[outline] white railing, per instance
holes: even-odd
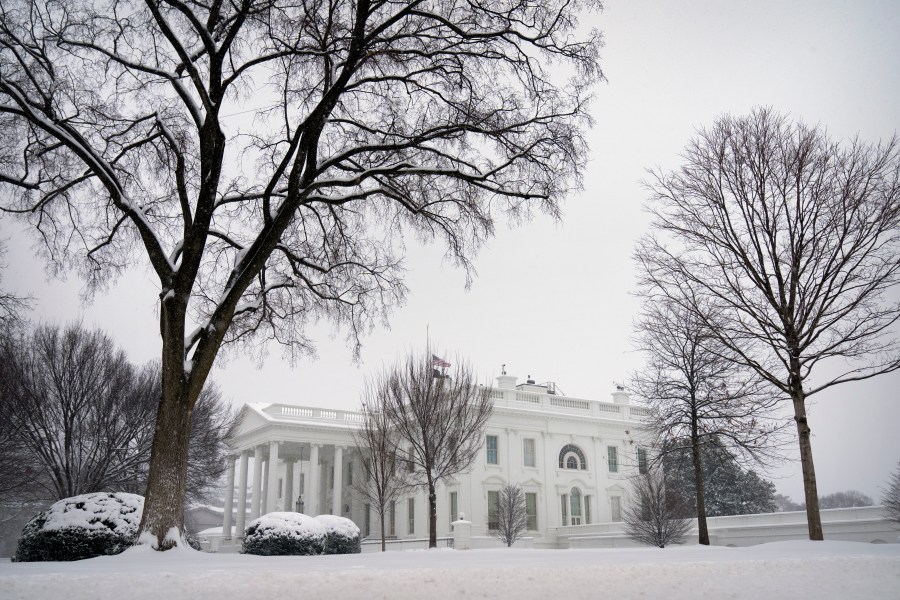
[[[517,401],[535,404],[540,404],[541,396],[537,394],[525,392],[517,392],[515,396]]]
[[[639,419],[649,415],[649,411],[643,407],[580,399],[557,395],[522,391],[512,389],[490,388],[489,397],[493,400],[496,407],[504,406],[510,408],[524,410],[544,410],[548,412],[568,413],[591,416],[598,418],[624,420]]]
[[[569,398],[550,396],[550,404],[553,406],[557,406],[582,410],[590,410],[590,404],[588,401],[572,399]]]
[[[309,407],[303,407],[287,405],[274,405],[264,410],[266,413],[283,417],[289,417],[293,418],[355,423],[360,423],[364,421],[365,417],[364,413],[356,411],[347,411]]]

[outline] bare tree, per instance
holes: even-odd
[[[900,462],[887,483],[887,487],[883,490],[882,503],[887,518],[895,524],[900,526]]]
[[[45,0],[23,0],[0,8],[0,181],[3,210],[30,221],[54,266],[78,266],[92,291],[137,262],[148,264],[158,278],[163,384],[141,531],[152,533],[158,550],[176,545],[167,535],[173,527],[182,531],[191,412],[223,343],[276,340],[296,355],[313,352],[305,324],[325,319],[345,327],[356,354],[360,336],[405,299],[401,261],[408,232],[425,242],[443,240],[450,258],[471,274],[470,259],[492,233],[501,211],[519,219],[538,209],[558,216],[558,201],[579,184],[587,155],[580,129],[587,124],[588,88],[601,77],[597,56],[600,34],[576,32],[579,12],[600,7],[596,0],[498,4],[490,0],[303,2],[252,0],[202,3],[191,0],[76,0],[62,4]]]
[[[497,518],[498,528],[492,533],[509,548],[526,533],[527,527],[527,517],[525,496],[520,486],[516,484],[506,484],[498,491],[499,503],[497,509]]]
[[[769,109],[758,109],[745,117],[722,116],[711,129],[702,129],[685,151],[683,168],[673,172],[656,172],[651,185],[655,235],[644,238],[640,251],[643,271],[655,287],[700,315],[718,340],[791,400],[799,441],[810,539],[823,539],[806,405],[808,398],[837,384],[870,378],[900,368],[900,347],[893,330],[900,315],[900,305],[886,296],[900,279],[900,144],[896,138],[876,146],[855,139],[844,145],[830,140],[822,129],[791,122]],[[810,376],[825,360],[836,373]]]
[[[2,347],[3,394],[0,403],[16,436],[23,468],[13,478],[13,482],[28,477],[43,489],[40,498],[56,500],[80,494],[101,491],[124,491],[139,493],[145,488],[160,390],[160,370],[156,362],[137,369],[127,359],[123,351],[116,349],[111,339],[100,331],[89,332],[75,323],[63,329],[48,325],[39,326],[30,335],[7,341]],[[226,440],[236,418],[214,385],[208,385],[199,398],[192,416],[191,449],[187,499],[194,501],[204,500],[218,483],[225,466]]]
[[[387,375],[388,384],[382,388],[384,395],[380,402],[392,428],[396,428],[399,443],[398,456],[404,456],[408,467],[406,475],[410,481],[427,489],[429,505],[429,547],[436,547],[437,509],[436,486],[469,468],[483,446],[483,429],[492,411],[492,403],[489,398],[489,388],[477,385],[473,370],[457,358],[455,368],[442,360],[440,371],[436,367],[435,358],[429,350],[424,354],[411,353]]]
[[[691,521],[682,517],[691,509],[683,504],[679,495],[671,493],[667,488],[665,475],[661,469],[656,468],[635,476],[631,480],[631,498],[623,514],[624,531],[630,538],[643,544],[663,548],[667,545],[675,545],[683,543],[685,537],[691,526]]]
[[[857,490],[847,490],[826,495],[819,498],[819,504],[821,509],[861,507],[873,506],[874,502],[872,498]]]
[[[655,438],[656,461],[689,456],[692,464],[699,544],[709,545],[703,462],[703,450],[714,440],[717,446],[725,445],[733,451],[728,455],[740,460],[766,464],[777,461],[786,422],[773,416],[780,399],[771,387],[752,370],[735,362],[734,352],[717,340],[701,317],[666,297],[663,291],[654,289],[651,283],[642,290],[645,299],[636,328],[638,345],[648,358],[645,368],[632,377],[634,392],[645,401],[652,414],[646,428]],[[638,262],[644,264],[639,251]]]
[[[362,411],[365,417],[359,429],[353,431],[354,442],[362,454],[362,476],[354,480],[353,488],[378,514],[380,527],[381,547],[382,551],[386,551],[385,520],[390,506],[399,499],[409,486],[400,467],[403,462],[397,454],[401,445],[397,428],[393,426],[382,404],[388,393],[389,378],[383,377],[367,384]]]

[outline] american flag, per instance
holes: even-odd
[[[433,367],[438,368],[450,368],[451,364],[445,360],[436,356],[437,355],[432,355],[433,363]]]

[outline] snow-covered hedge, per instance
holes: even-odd
[[[360,530],[352,520],[338,516],[325,514],[314,518],[326,527],[327,531],[325,543],[324,554],[352,554],[361,552],[360,534]]]
[[[265,515],[251,522],[247,528],[243,540],[242,553],[266,556],[285,555],[318,555],[324,552],[327,528],[314,518],[304,514],[292,512],[273,512]]]
[[[144,497],[127,493],[100,493],[82,494],[61,500],[53,504],[47,511],[39,513],[26,524],[19,539],[13,560],[21,562],[40,561],[70,561],[120,553],[133,544],[136,538],[143,508]]]

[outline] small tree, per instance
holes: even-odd
[[[669,491],[666,484],[666,478],[661,469],[655,468],[642,475],[637,475],[631,479],[631,499],[623,514],[624,531],[630,538],[643,544],[663,548],[667,545],[675,545],[683,543],[685,536],[690,529],[692,522],[682,517],[691,510],[682,501],[680,496]]]
[[[429,508],[429,548],[437,547],[437,485],[468,469],[476,457],[483,444],[483,429],[492,411],[492,404],[489,398],[489,388],[477,385],[472,368],[457,359],[455,368],[447,372],[451,365],[434,357],[429,350],[423,355],[410,353],[403,362],[387,374],[381,404],[391,427],[397,430],[398,456],[406,456],[408,480],[427,489]]]
[[[776,461],[786,423],[772,417],[779,398],[754,371],[736,362],[736,353],[719,341],[700,316],[680,303],[666,297],[666,291],[657,288],[652,278],[643,278],[641,292],[645,299],[636,328],[639,346],[647,356],[646,368],[632,376],[635,392],[647,403],[651,413],[648,429],[654,437],[658,459],[666,460],[671,453],[681,466],[685,458],[692,468],[690,488],[693,492],[698,522],[698,542],[708,546],[707,505],[704,475],[710,471],[703,468],[703,449],[715,440],[714,446],[726,445],[733,451],[728,458],[764,464]],[[644,264],[641,248],[637,254],[639,266]]]
[[[821,128],[793,122],[769,109],[758,109],[744,117],[723,116],[711,128],[701,130],[685,149],[683,166],[675,171],[654,173],[651,189],[654,234],[645,238],[641,247],[642,270],[657,289],[704,320],[704,324],[735,356],[790,399],[798,437],[810,540],[823,539],[807,409],[808,398],[837,384],[867,379],[900,368],[900,339],[893,333],[900,314],[900,306],[890,295],[900,279],[900,142],[896,137],[876,146],[856,139],[844,144],[831,140]],[[814,377],[823,362],[842,370],[833,375]]]
[[[885,512],[887,518],[900,527],[900,462],[888,481],[887,486],[883,491],[882,502]]]
[[[362,451],[362,476],[354,480],[353,488],[378,514],[380,527],[381,549],[386,550],[385,519],[390,506],[397,500],[408,487],[408,482],[398,468],[400,461],[397,454],[401,445],[397,428],[393,427],[383,406],[383,401],[388,395],[389,378],[383,377],[375,381],[367,383],[364,402],[362,408],[365,418],[359,429],[353,431],[354,444]]]
[[[498,492],[499,501],[497,509],[497,519],[498,527],[493,533],[498,539],[510,547],[523,536],[527,529],[527,517],[525,496],[519,484],[506,484]]]

